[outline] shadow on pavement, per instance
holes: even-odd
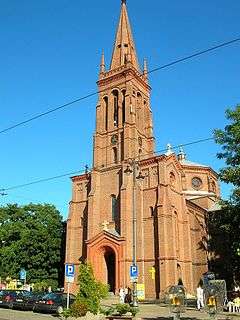
[[[172,316],[168,316],[164,317],[163,316],[159,317],[148,317],[144,316],[146,317],[141,317],[142,320],[152,320],[150,319],[155,320],[170,320],[168,319],[173,318]],[[197,318],[195,317],[182,317],[181,315],[181,320],[197,320]]]

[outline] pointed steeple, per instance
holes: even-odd
[[[110,70],[112,70],[121,66],[127,63],[127,62],[131,62],[134,67],[139,71],[140,71],[135,47],[129,21],[126,6],[126,0],[122,0],[121,10],[119,23],[114,46],[111,63]]]

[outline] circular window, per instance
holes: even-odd
[[[192,186],[193,188],[198,190],[199,189],[201,188],[203,183],[202,184],[202,180],[198,177],[194,177],[192,180]]]

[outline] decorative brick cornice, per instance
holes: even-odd
[[[145,159],[139,161],[139,165],[142,166],[146,166],[154,164],[158,164],[158,162],[163,161],[165,161],[166,157],[165,155],[158,155],[160,156],[155,156]]]
[[[217,178],[218,177],[218,173],[215,171],[210,167],[204,167],[189,165],[180,164],[183,169],[187,171],[189,170],[189,171],[191,170],[195,172],[208,172],[212,174],[213,174],[213,176]]]
[[[88,174],[84,174],[71,177],[71,179],[73,182],[80,181],[89,180],[90,173],[86,173]]]
[[[133,80],[138,80],[143,87],[150,91],[152,89],[151,88],[146,82],[143,78],[143,75],[136,70],[132,65],[131,63],[128,63],[127,66],[125,65],[113,70],[109,71],[105,73],[101,74],[101,78],[97,81],[98,86],[101,87],[107,86],[115,81],[117,81],[123,78],[124,77],[125,79],[123,83],[124,84]],[[128,75],[129,77],[130,75],[130,79],[126,79]]]

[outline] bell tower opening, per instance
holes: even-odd
[[[106,275],[107,285],[108,283],[110,292],[116,293],[115,292],[116,288],[116,256],[114,252],[111,248],[106,248],[106,250],[104,254],[104,259],[105,261],[107,274]]]

